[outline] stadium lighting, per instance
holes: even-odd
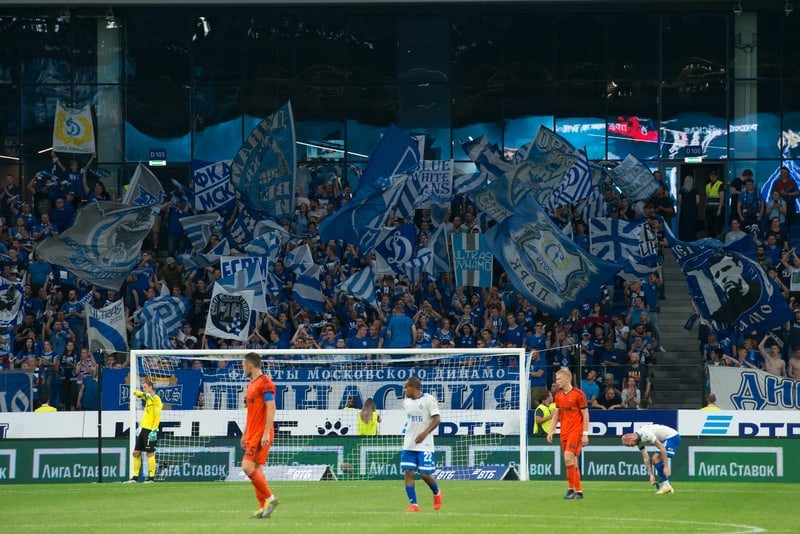
[[[120,27],[117,22],[113,11],[112,7],[109,7],[105,15],[106,29],[117,29]]]

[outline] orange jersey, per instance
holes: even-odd
[[[560,432],[562,440],[567,437],[582,436],[584,419],[581,410],[588,408],[587,401],[585,395],[580,389],[573,387],[567,394],[562,390],[557,392],[555,398],[556,406],[559,410]]]
[[[262,374],[248,384],[245,396],[245,402],[247,410],[247,415],[245,431],[246,441],[252,438],[260,438],[263,434],[266,422],[266,403],[264,399],[264,393],[271,393],[274,397],[276,394],[276,386],[269,376]],[[270,437],[274,430],[270,429]]]

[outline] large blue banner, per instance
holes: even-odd
[[[163,376],[149,376],[153,379],[155,391],[165,405],[174,410],[192,410],[196,407],[202,379],[202,372],[198,370],[177,370],[160,372]],[[131,397],[129,378],[129,369],[104,369],[102,373],[103,399],[102,410],[128,410]]]
[[[0,373],[0,412],[28,412],[33,411],[33,373],[22,371],[4,371]]]

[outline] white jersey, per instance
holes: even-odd
[[[656,440],[662,442],[679,434],[675,429],[664,425],[656,424],[650,424],[648,425],[644,425],[638,429],[636,433],[640,436],[640,447],[646,445],[654,445]]]
[[[404,441],[403,450],[434,452],[434,442],[433,433],[428,434],[421,443],[415,443],[415,438],[429,426],[434,416],[440,415],[437,399],[429,394],[424,394],[417,399],[405,398],[403,401],[403,406],[406,413],[406,423],[404,429]]]

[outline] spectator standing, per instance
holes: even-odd
[[[725,205],[725,190],[724,185],[720,179],[716,170],[710,170],[709,181],[706,185],[705,190],[706,195],[705,208],[705,224],[708,237],[716,238],[721,232],[724,225],[724,214],[723,209]]]
[[[697,190],[694,185],[694,177],[690,175],[684,178],[684,182],[678,194],[678,201],[679,209],[678,236],[681,241],[692,241],[696,239],[697,227],[697,212],[700,202],[700,198]]]

